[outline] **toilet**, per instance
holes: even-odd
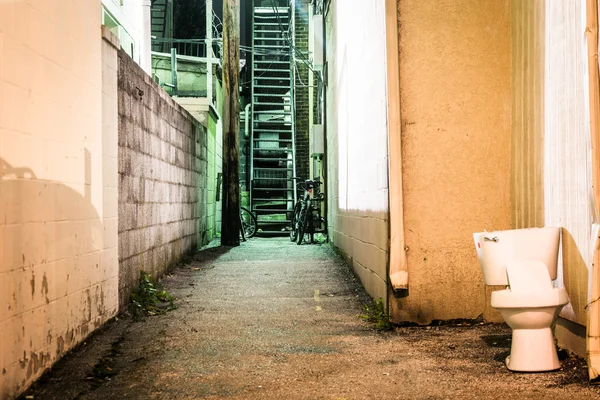
[[[558,253],[560,240],[560,227],[535,228],[473,233],[475,245],[486,285],[504,285],[507,289],[491,292],[491,306],[499,311],[502,317],[512,330],[512,342],[510,354],[506,359],[506,367],[511,371],[534,372],[551,371],[560,368],[552,330],[561,310],[569,301],[566,289],[554,287],[552,282],[557,276]]]

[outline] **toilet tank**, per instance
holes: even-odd
[[[506,270],[507,263],[514,260],[537,260],[542,262],[546,265],[551,279],[555,280],[557,276],[557,267],[560,238],[560,227],[546,227],[542,228],[534,228],[474,233],[475,245],[486,285],[508,285]]]

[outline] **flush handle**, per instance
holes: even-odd
[[[491,237],[484,236],[484,241],[488,241],[499,242],[499,238],[497,236]]]

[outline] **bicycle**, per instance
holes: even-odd
[[[304,194],[295,205],[292,216],[290,230],[290,239],[292,242],[296,241],[298,245],[302,244],[305,234],[308,233],[311,235],[311,243],[315,243],[314,238],[315,234],[321,234],[326,238],[322,241],[327,241],[326,223],[325,220],[321,215],[321,211],[320,202],[324,200],[324,196],[320,189],[321,183],[317,177],[313,180],[305,180],[303,189]]]
[[[251,238],[256,234],[257,230],[257,219],[255,215],[247,208],[242,206],[240,209],[240,234],[242,241],[246,241],[247,238]]]

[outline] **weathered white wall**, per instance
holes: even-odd
[[[126,0],[122,2],[121,0],[101,0],[103,6],[122,27],[126,33],[125,35],[119,35],[124,50],[149,74],[151,73],[150,56],[151,52],[150,27],[150,8],[151,4],[150,0]],[[131,50],[131,44],[133,44],[133,53]]]
[[[19,393],[56,360],[117,312],[117,229],[116,50],[101,39],[99,2],[67,0],[24,1],[19,0],[2,0],[0,4],[0,386],[0,399],[10,398]]]
[[[594,220],[591,164],[591,145],[589,117],[587,54],[587,46],[584,33],[586,28],[585,0],[576,0],[569,2],[546,1],[544,106],[545,127],[544,134],[544,185],[545,225],[558,225],[563,227],[559,280],[558,284],[566,286],[571,302],[562,310],[561,317],[581,325],[586,325],[586,304],[591,300],[588,289],[591,279],[592,248],[594,244],[592,226]],[[571,335],[565,329],[557,329],[558,342],[577,348],[585,347],[581,336],[579,346],[571,339]],[[579,328],[579,334],[585,330]]]
[[[326,19],[327,55],[328,60],[327,93],[327,175],[328,217],[330,237],[333,244],[342,250],[369,293],[374,298],[386,298],[388,243],[388,210],[386,68],[385,10],[383,1],[368,2],[361,0],[332,0]]]

